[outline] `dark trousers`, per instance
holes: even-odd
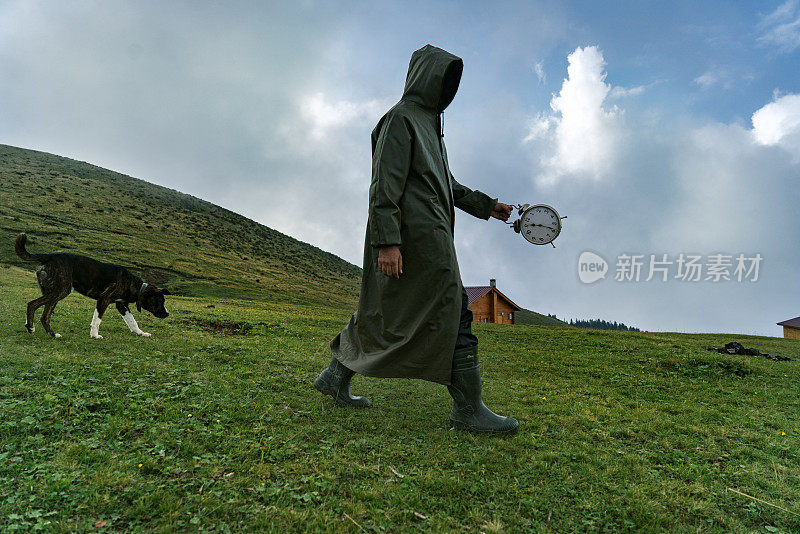
[[[455,348],[456,350],[476,346],[478,345],[478,338],[472,333],[471,326],[473,319],[473,314],[469,307],[469,303],[467,294],[462,285],[462,303],[459,327]]]

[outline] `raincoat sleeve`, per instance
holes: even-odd
[[[396,114],[387,116],[378,136],[373,153],[372,176],[369,198],[369,208],[370,244],[374,247],[379,247],[402,244],[401,235],[401,224],[402,216],[400,204],[411,165],[413,139],[410,127],[401,115]]]
[[[452,187],[454,203],[456,207],[478,218],[488,220],[494,207],[496,206],[498,199],[494,199],[483,193],[477,190],[473,190],[457,182],[451,172],[450,176]]]

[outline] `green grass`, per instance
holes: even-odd
[[[522,309],[515,312],[515,324],[520,325],[551,326],[558,326],[562,327],[569,326],[568,324],[558,319],[526,309]]]
[[[768,352],[800,358],[800,342],[744,336],[637,333],[482,324],[474,325],[481,342],[486,402],[493,410],[519,418],[522,429],[514,438],[477,437],[447,429],[450,400],[444,387],[418,381],[355,378],[354,389],[374,402],[369,410],[340,409],[313,389],[311,382],[330,357],[326,342],[348,321],[344,309],[205,297],[169,297],[170,318],[162,321],[141,313],[137,318],[152,338],[136,338],[112,312],[101,324],[102,341],[88,338],[93,302],[80,296],[68,296],[55,311],[53,323],[62,340],[23,331],[24,303],[38,294],[30,271],[0,267],[0,529],[79,531],[148,531],[457,531],[470,532],[569,531],[788,532],[800,530],[799,517],[726,491],[731,487],[800,514],[800,386],[800,364],[706,352],[705,347],[734,339]]]

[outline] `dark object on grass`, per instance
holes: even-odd
[[[706,349],[709,351],[714,351],[725,354],[735,354],[751,356],[760,356],[773,361],[792,361],[792,359],[788,357],[778,355],[761,353],[760,351],[754,348],[746,348],[741,344],[737,342],[729,342],[723,347],[710,347]]]
[[[98,411],[103,407],[102,403],[98,402],[90,402],[92,401],[84,403],[84,407],[85,409],[93,413]]]
[[[269,324],[265,322],[258,322],[254,323],[234,321],[229,321],[222,319],[210,319],[206,320],[192,317],[179,321],[185,324],[197,326],[203,329],[214,334],[223,335],[241,335],[245,336],[261,332],[254,332],[255,327],[263,327],[264,330],[268,331],[275,328],[281,328],[279,323]]]

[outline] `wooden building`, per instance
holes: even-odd
[[[496,288],[496,279],[490,279],[490,286],[482,286],[464,287],[468,297],[470,309],[473,311],[473,322],[484,322],[504,324],[515,324],[515,312],[522,309]]]
[[[784,338],[796,339],[800,339],[800,317],[796,317],[782,322],[777,323],[777,325],[782,326],[784,334]]]

